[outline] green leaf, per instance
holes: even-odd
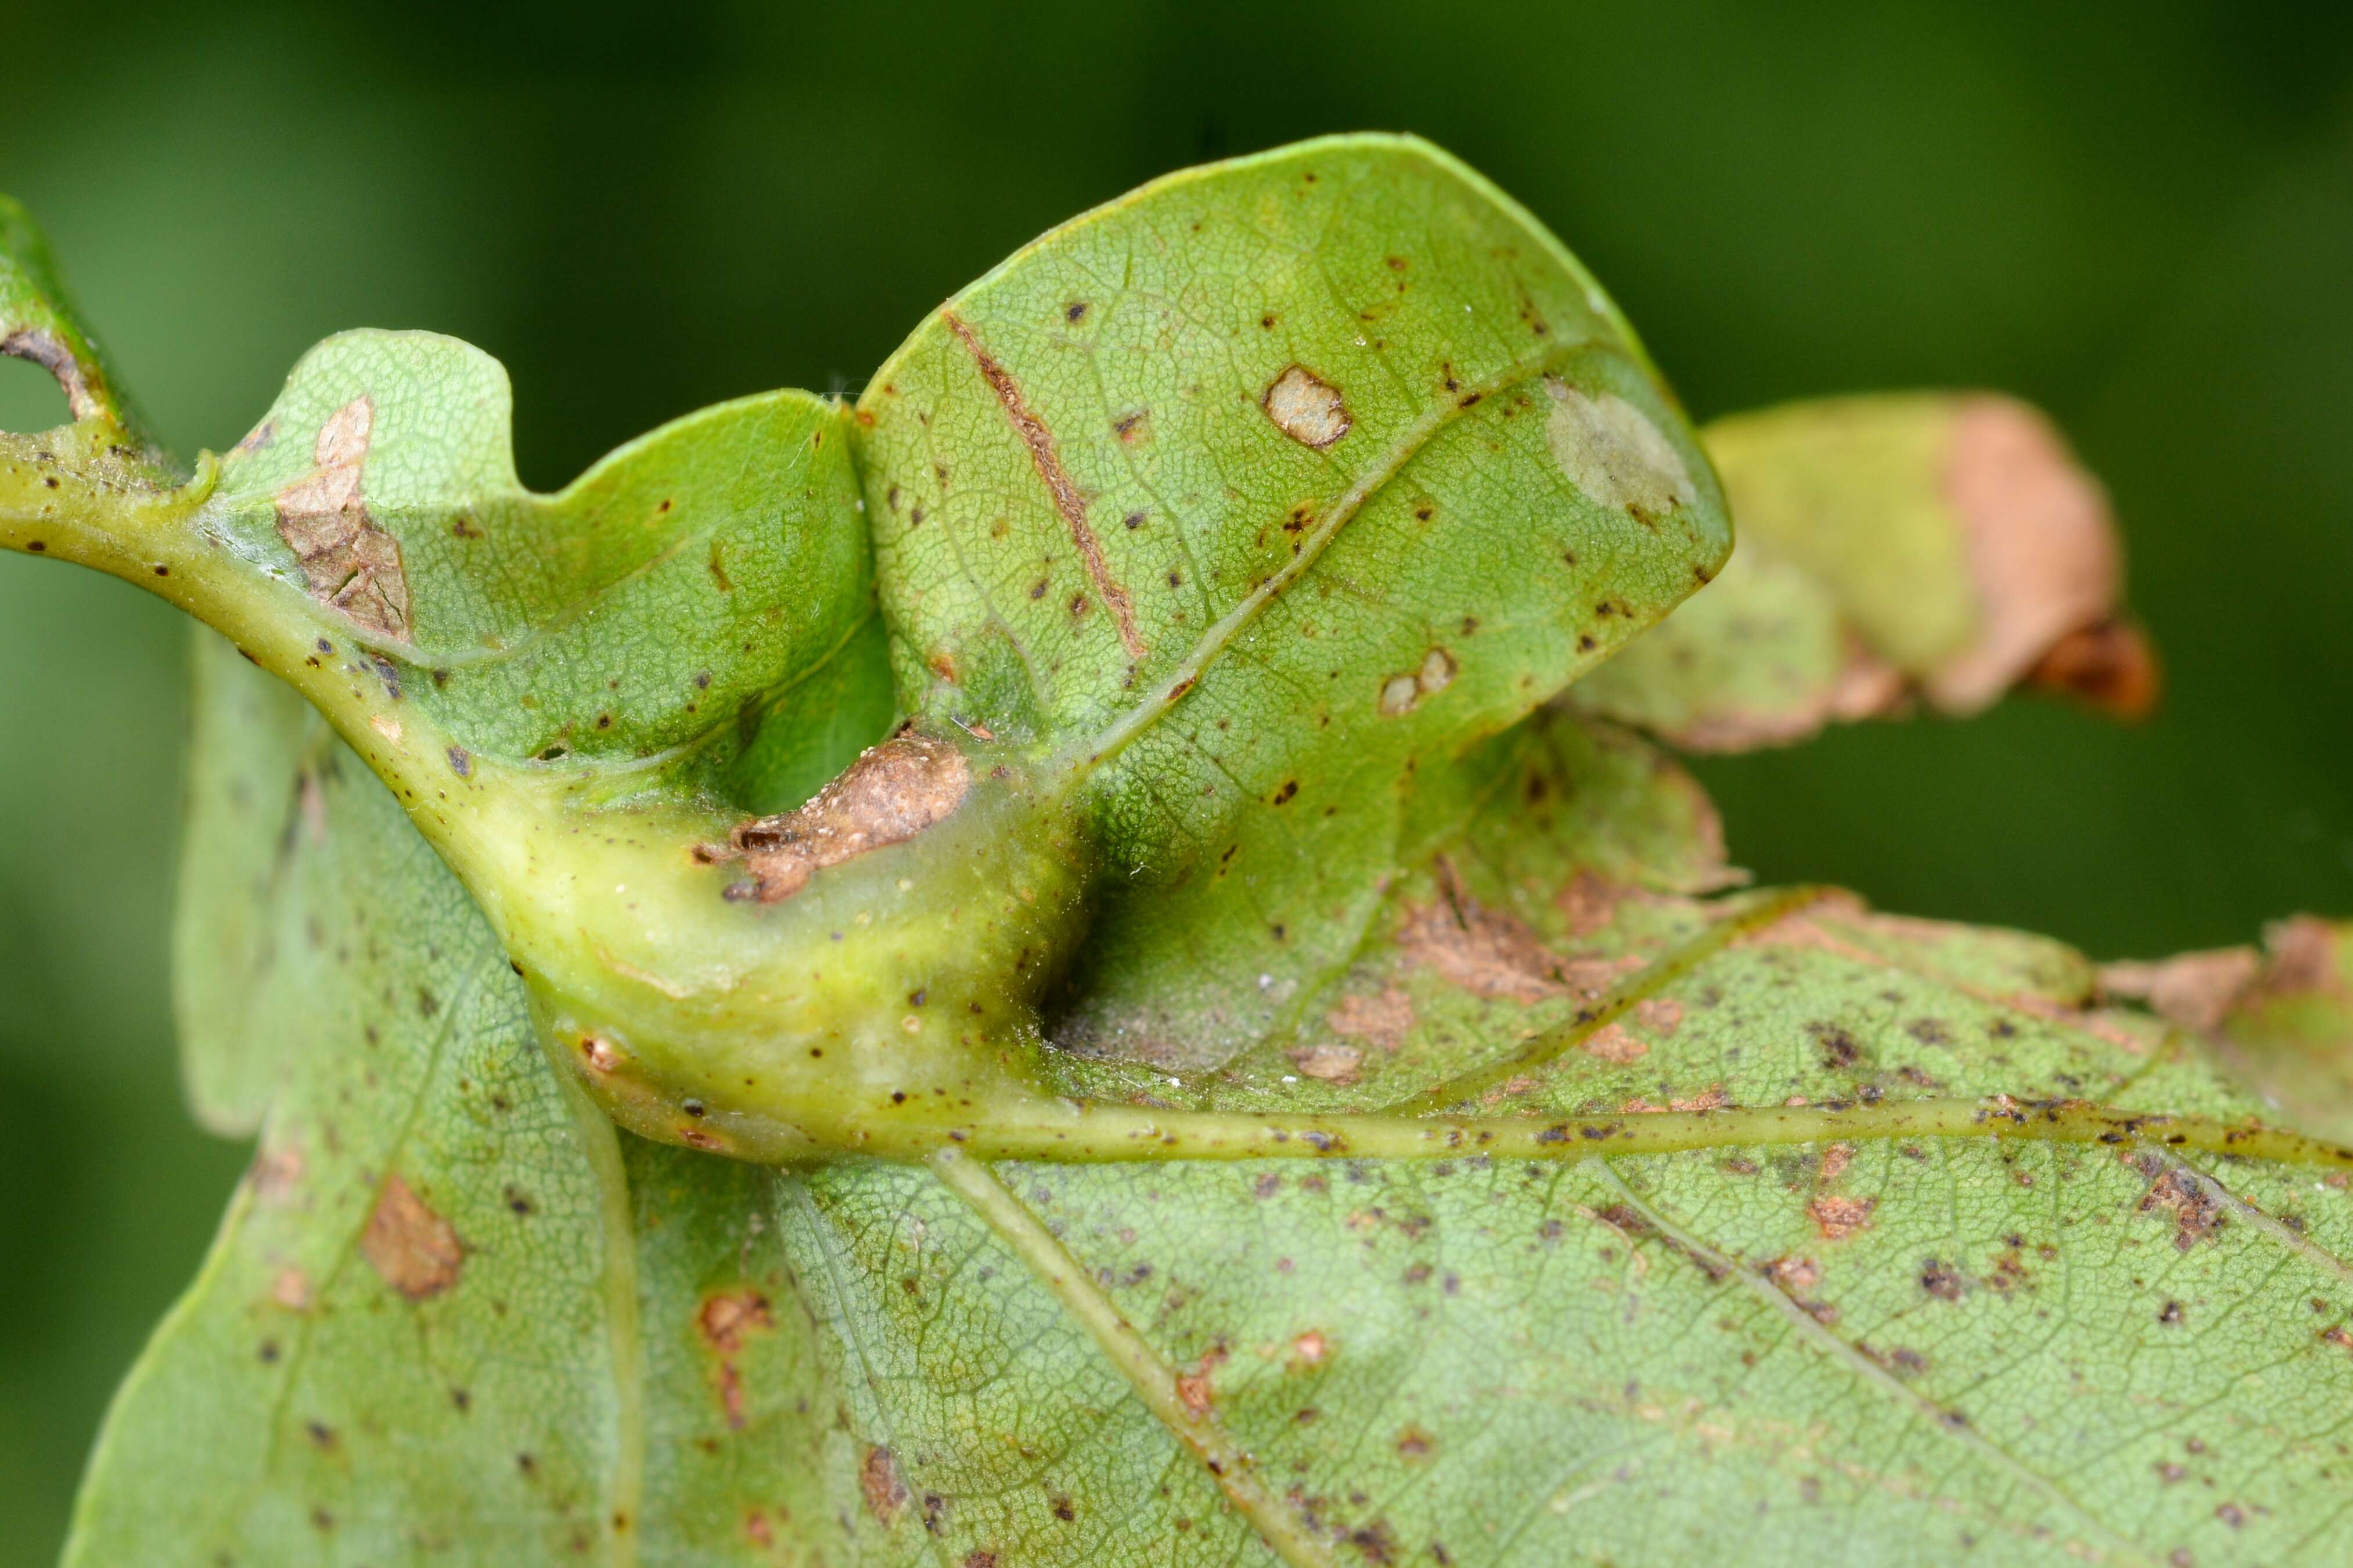
[[[1686,750],[1720,752],[1801,741],[1826,724],[1898,710],[1916,694],[1943,712],[1973,713],[2019,681],[2067,693],[2124,717],[2140,717],[2156,700],[2156,666],[2145,638],[2122,615],[2121,549],[2101,490],[2035,410],[1990,395],[1911,394],[1812,401],[1717,421],[1703,434],[1734,505],[1743,541],[1721,575],[1666,623],[1578,687],[1572,700],[1582,710],[1641,727]]]
[[[903,701],[911,710],[1078,748],[1103,798],[1097,813],[1112,874],[1055,1031],[1068,1048],[1198,1068],[1280,1029],[1361,940],[1411,815],[1409,775],[1513,723],[1706,581],[1731,542],[1708,464],[1620,317],[1588,274],[1529,216],[1441,153],[1406,138],[1350,137],[1309,143],[1162,180],[1044,237],[949,303],[884,364],[858,408],[861,451]]]
[[[769,1180],[762,1171],[621,1137],[541,1055],[523,988],[474,903],[363,764],[284,691],[208,638],[201,664],[200,738],[281,763],[239,827],[216,808],[197,817],[196,854],[259,842],[268,883],[237,943],[258,957],[227,985],[183,990],[194,1034],[225,1057],[238,1033],[276,1048],[249,1070],[277,1075],[255,1160],[201,1274],[134,1369],[108,1420],[79,1509],[68,1563],[772,1562],[753,1522],[818,1517],[806,1420],[815,1367],[774,1234],[759,1218]],[[183,942],[212,900],[195,881]],[[213,990],[237,992],[233,1016],[209,1005]]]
[[[1878,914],[1830,889],[1745,889],[1699,787],[1650,742],[1573,707],[1683,622],[1629,643],[1722,565],[1730,541],[1710,467],[1625,324],[1559,247],[1476,177],[1419,142],[1372,136],[1316,142],[1166,180],[1039,241],[922,327],[851,412],[789,393],[730,404],[655,431],[552,498],[514,483],[498,367],[446,339],[355,333],[316,350],[252,438],[182,481],[102,406],[0,452],[0,542],[109,569],[187,605],[318,709],[322,723],[211,639],[202,655],[181,1003],[199,1113],[262,1142],[209,1261],[126,1385],[91,1468],[74,1562],[1026,1563],[2336,1562],[2349,1549],[2334,1430],[2353,1383],[2353,1158],[2328,1101],[2281,1113],[2335,1068],[2344,983],[2332,927],[2293,926],[2259,980],[2098,967],[2056,942]],[[1620,716],[1675,737],[1691,714],[1810,701],[1847,634],[1955,708],[2033,640],[1988,592],[1968,508],[1943,495],[1955,405],[1902,402],[1715,434],[1757,554]],[[47,272],[16,261],[12,317],[58,309]]]
[[[73,420],[106,424],[127,435],[152,455],[157,449],[145,435],[143,423],[121,391],[91,331],[68,300],[47,244],[19,202],[0,195],[0,353],[40,364],[58,379]]]
[[[330,340],[303,359],[269,417],[227,457],[198,522],[251,562],[341,612],[350,637],[450,742],[494,759],[644,763],[708,742],[734,743],[786,689],[838,658],[871,658],[871,569],[839,411],[806,393],[768,394],[705,409],[626,446],[553,497],[529,493],[513,476],[507,378],[495,361],[464,344],[427,334],[362,332]]]

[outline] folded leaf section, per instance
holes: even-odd
[[[1102,832],[1114,872],[1057,1033],[1072,1048],[1192,1067],[1214,1062],[1275,1029],[1356,943],[1399,840],[1409,775],[1511,724],[1705,582],[1730,544],[1715,479],[1680,414],[1595,284],[1541,227],[1449,158],[1408,139],[1340,137],[1162,181],[1045,237],[953,301],[884,366],[857,411],[867,498],[904,704],[937,717],[1053,743],[1098,781]]]
[[[757,728],[768,698],[828,662],[881,653],[861,633],[873,613],[871,560],[839,409],[805,393],[770,393],[698,411],[621,447],[556,494],[533,494],[515,479],[511,445],[511,395],[503,368],[479,350],[429,333],[364,331],[332,338],[304,357],[269,416],[227,457],[202,521],[255,565],[308,596],[312,612],[348,639],[364,678],[397,689],[459,748],[509,762],[635,763],[711,740],[732,748]]]

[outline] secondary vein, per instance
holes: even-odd
[[[1830,896],[1835,889],[1804,885],[1767,895],[1712,923],[1704,932],[1620,983],[1562,1024],[1536,1035],[1514,1051],[1493,1062],[1464,1071],[1382,1109],[1385,1114],[1411,1115],[1441,1110],[1476,1099],[1486,1090],[1542,1066],[1575,1048],[1638,1005],[1684,976],[1735,941],[1775,924],[1787,916]]]
[[[952,1148],[932,1157],[931,1168],[1020,1258],[1106,1355],[1152,1415],[1204,1465],[1232,1505],[1290,1568],[1335,1568],[1335,1562],[1304,1523],[1258,1476],[1252,1457],[1225,1429],[1213,1410],[1196,1410],[1181,1398],[1176,1371],[1127,1320],[1037,1216],[980,1163]]]
[[[1388,454],[1370,467],[1328,509],[1300,542],[1298,551],[1219,618],[1153,694],[1117,719],[1075,761],[1082,770],[1107,763],[1191,691],[1209,666],[1273,599],[1311,569],[1335,536],[1383,487],[1447,426],[1468,409],[1565,362],[1573,350],[1557,346],[1513,363],[1486,382],[1471,387],[1457,398],[1431,409],[1409,426]]]
[[[1833,1332],[1777,1286],[1684,1228],[1638,1195],[1604,1160],[1595,1160],[1592,1167],[1620,1195],[1620,1200],[1679,1249],[1737,1282],[1744,1290],[1787,1320],[1798,1336],[1878,1392],[1929,1418],[1931,1428],[1957,1442],[2077,1520],[2098,1540],[2101,1549],[2137,1562],[2148,1562],[2145,1550],[2100,1519],[2052,1479],[2042,1475],[1969,1425],[1965,1417],[1927,1399]]]

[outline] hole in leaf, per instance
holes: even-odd
[[[72,422],[65,394],[49,370],[35,362],[11,355],[0,355],[0,431],[32,434]]]

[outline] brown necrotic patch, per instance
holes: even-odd
[[[770,1303],[764,1295],[749,1287],[715,1293],[704,1300],[695,1318],[697,1334],[715,1357],[715,1382],[729,1428],[740,1431],[745,1424],[744,1394],[739,1359],[749,1336],[768,1331],[774,1327]]]
[[[1015,430],[1029,449],[1032,461],[1075,545],[1098,594],[1113,615],[1124,647],[1131,658],[1142,659],[1147,651],[1137,628],[1129,595],[1112,574],[1098,539],[1088,521],[1086,500],[1061,462],[1052,434],[1029,405],[1020,388],[1002,364],[987,350],[973,329],[953,310],[943,310],[941,319],[968,351]]]
[[[1353,1047],[1328,1044],[1320,1044],[1295,1049],[1288,1053],[1299,1072],[1304,1076],[1343,1086],[1357,1083],[1363,1058],[1362,1052]]]
[[[1316,450],[1327,449],[1347,435],[1354,423],[1338,388],[1295,363],[1285,369],[1263,393],[1261,405],[1271,420],[1290,438]]]
[[[373,403],[364,395],[343,405],[322,425],[314,443],[312,472],[280,490],[275,500],[279,533],[296,556],[311,595],[385,637],[407,638],[410,605],[398,542],[370,517],[361,495],[361,479],[372,439]]]
[[[898,1475],[894,1455],[890,1447],[877,1445],[868,1447],[860,1470],[860,1489],[867,1510],[878,1523],[888,1529],[908,1500],[908,1491]]]
[[[2152,1183],[2137,1207],[2142,1213],[2168,1212],[2175,1225],[2174,1244],[2178,1251],[2188,1252],[2223,1226],[2224,1216],[2222,1200],[2198,1174],[2181,1167],[2169,1165],[2158,1155],[2145,1152],[2135,1161],[2136,1167]]]
[[[1350,1039],[1361,1039],[1385,1050],[1398,1050],[1414,1026],[1417,1018],[1410,997],[1394,986],[1387,986],[1376,995],[1352,994],[1344,997],[1325,1016],[1326,1026],[1335,1034]]]
[[[443,1294],[458,1283],[464,1258],[464,1246],[448,1222],[427,1205],[401,1176],[395,1175],[385,1184],[361,1238],[361,1252],[383,1279],[410,1300],[423,1300]]]
[[[1488,908],[1469,893],[1449,858],[1440,856],[1434,865],[1443,898],[1408,908],[1398,938],[1398,951],[1406,964],[1429,967],[1451,983],[1483,997],[1530,1005],[1573,994],[1585,996],[1599,994],[1618,974],[1616,964],[1609,960],[1565,957],[1546,948],[1530,927],[1509,912]]]
[[[740,858],[748,866],[759,901],[775,902],[799,891],[815,871],[843,863],[871,850],[911,839],[955,811],[971,788],[970,766],[961,751],[949,742],[909,732],[871,748],[813,799],[793,812],[754,819],[734,828],[725,850],[711,852],[710,858]]]
[[[1816,1197],[1808,1206],[1807,1213],[1815,1225],[1819,1235],[1826,1240],[1841,1240],[1870,1226],[1875,1200],[1840,1194],[1825,1194]]]

